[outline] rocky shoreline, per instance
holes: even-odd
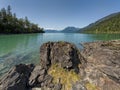
[[[120,40],[115,40],[113,41],[102,41],[86,43],[83,44],[83,50],[78,50],[75,45],[72,44],[67,42],[52,42],[44,43],[40,48],[40,62],[38,65],[28,64],[30,65],[20,64],[15,66],[8,71],[0,80],[0,90],[120,90]]]

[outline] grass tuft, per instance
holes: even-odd
[[[91,83],[88,83],[84,86],[86,86],[87,90],[100,90],[98,87]]]
[[[57,64],[55,64],[51,66],[48,72],[50,76],[51,75],[53,78],[53,82],[54,84],[59,83],[61,83],[63,85],[62,90],[71,90],[72,88],[72,84],[75,83],[80,80],[80,76],[73,71],[74,70],[69,71],[65,69],[64,69]]]

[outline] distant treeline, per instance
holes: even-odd
[[[43,33],[43,31],[44,33],[43,28],[38,27],[38,25],[30,22],[26,16],[23,20],[23,18],[18,19],[16,16],[16,14],[11,12],[11,7],[9,6],[8,5],[7,9],[3,8],[0,10],[0,33],[3,34],[13,34],[28,33]]]

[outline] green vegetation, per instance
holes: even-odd
[[[8,5],[7,9],[3,8],[0,10],[0,34],[13,34],[28,33],[43,33],[43,31],[44,33],[43,28],[39,28],[38,25],[30,22],[26,16],[24,19],[22,18],[19,19],[17,18],[15,12],[14,15],[11,11],[11,7],[9,6]]]
[[[110,15],[97,21],[98,22],[93,23],[86,27],[80,30],[79,29],[79,33],[80,31],[84,33],[120,33],[120,13],[116,13],[111,15]]]
[[[57,84],[55,83],[61,83],[63,85],[62,90],[71,90],[73,82],[74,83],[75,83],[80,80],[80,76],[73,71],[74,70],[68,71],[65,69],[64,69],[57,64],[53,65],[50,67],[48,74],[49,72],[49,76],[50,74],[53,78],[53,83]]]
[[[98,87],[91,83],[86,83],[86,85],[85,85],[87,89],[88,90],[100,90],[99,87]]]

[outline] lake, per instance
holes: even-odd
[[[101,40],[109,40],[120,39],[120,34],[85,34],[69,33],[45,33],[43,34],[29,34],[13,35],[0,35],[0,75],[1,75],[7,71],[8,71],[8,69],[17,64],[24,63],[30,63],[39,64],[40,62],[40,55],[39,57],[40,46],[44,43],[50,41],[65,41],[73,43],[79,48],[81,47],[80,44],[81,43],[85,42],[89,42]]]

